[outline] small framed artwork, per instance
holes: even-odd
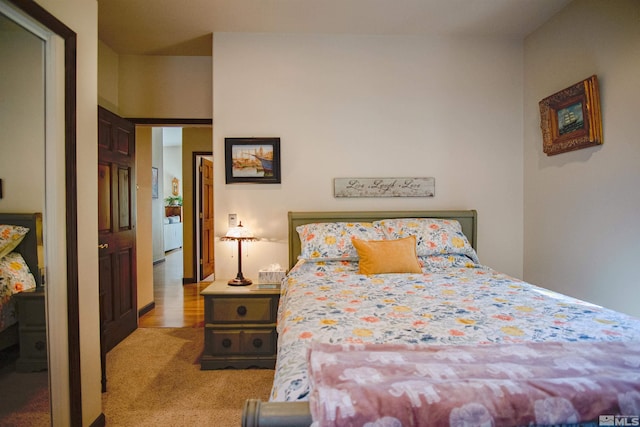
[[[179,182],[178,178],[174,177],[172,180],[172,195],[177,196],[179,195]]]
[[[539,102],[543,143],[543,150],[548,156],[602,144],[602,125],[598,83],[597,76],[594,75],[548,97]]]
[[[226,183],[263,183],[267,184],[274,183],[281,183],[280,144],[280,138],[225,138],[225,167]]]
[[[158,189],[158,168],[154,167],[152,167],[152,179],[151,183],[152,193],[152,198],[155,199],[159,198]]]

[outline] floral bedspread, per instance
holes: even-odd
[[[598,424],[601,415],[637,414],[640,409],[640,341],[623,342],[537,342],[511,344],[443,346],[383,344],[354,345],[313,343],[308,358],[311,383],[310,409],[315,427],[364,426],[541,426]]]
[[[473,263],[466,256],[456,256],[420,258],[424,274],[409,274],[359,275],[356,261],[299,262],[290,272],[283,282],[278,318],[278,357],[270,401],[309,400],[309,385],[306,357],[311,342],[360,344],[377,343],[455,345],[557,341],[565,342],[584,341],[621,341],[640,340],[640,320],[629,316],[547,290]]]
[[[16,252],[12,252],[0,259],[0,332],[17,322],[17,315],[14,300],[13,302],[12,295],[35,287],[36,283],[22,255]]]

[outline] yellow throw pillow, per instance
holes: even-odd
[[[394,240],[361,240],[353,237],[352,242],[359,256],[359,274],[407,273],[421,273],[422,271],[417,257],[415,236],[411,236]]]

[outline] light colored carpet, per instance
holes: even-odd
[[[268,399],[275,371],[262,369],[236,370],[232,369],[200,371],[199,359],[203,349],[204,333],[202,328],[139,328],[107,354],[107,392],[103,394],[103,411],[108,426],[152,426],[156,427],[169,426],[214,426],[219,427],[240,426],[242,410],[245,400],[249,398]]]

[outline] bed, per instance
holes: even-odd
[[[0,351],[18,343],[18,331],[16,306],[13,296],[17,293],[43,285],[41,273],[42,263],[38,260],[42,259],[42,217],[40,213],[0,213]]]
[[[343,425],[495,425],[524,424],[547,425],[598,422],[598,415],[640,410],[640,319],[525,283],[481,264],[477,256],[477,212],[471,211],[441,211],[289,213],[290,271],[282,283],[278,320],[278,354],[270,402],[248,399],[243,412],[243,426],[260,426]],[[400,383],[417,387],[419,391],[393,388]]]

